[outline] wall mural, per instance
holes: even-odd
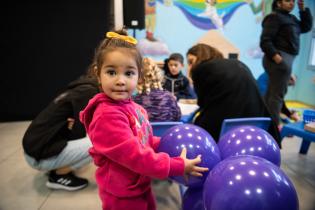
[[[215,46],[227,57],[234,54],[241,60],[249,66],[253,72],[254,76],[258,76],[263,70],[261,64],[262,53],[259,46],[259,39],[261,31],[261,22],[264,16],[270,13],[272,0],[145,0],[145,30],[137,30],[136,37],[139,41],[139,48],[143,55],[151,57],[156,60],[163,60],[171,53],[178,52],[184,55],[189,47],[196,43],[206,43]]]
[[[241,6],[246,3],[236,0],[225,1],[207,0],[191,1],[183,0],[174,1],[174,6],[177,6],[184,14],[189,21],[195,26],[201,29],[207,30],[214,29],[223,29],[224,25],[229,21],[233,14],[237,9],[237,8]]]

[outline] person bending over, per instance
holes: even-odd
[[[82,189],[88,185],[88,180],[83,178],[77,177],[73,172],[91,162],[91,158],[87,150],[91,147],[91,143],[86,133],[85,129],[79,118],[79,113],[87,104],[92,97],[99,92],[99,87],[96,79],[89,71],[89,73],[70,83],[64,91],[62,92],[43,110],[39,114],[31,123],[24,135],[22,142],[26,161],[33,168],[42,171],[48,171],[48,179],[46,186],[52,189],[61,189],[70,191]]]

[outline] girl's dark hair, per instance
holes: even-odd
[[[114,37],[115,38],[111,38],[105,37],[101,42],[97,48],[91,65],[90,66],[88,70],[89,73],[93,72],[97,77],[100,73],[101,68],[103,65],[104,59],[107,53],[120,49],[124,50],[135,58],[136,62],[139,72],[139,77],[141,77],[142,71],[142,57],[140,53],[135,44],[129,42],[123,39]],[[128,34],[126,30],[125,29],[121,29],[121,30],[112,31],[120,35],[128,36]]]

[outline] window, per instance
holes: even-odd
[[[309,68],[313,70],[315,70],[315,29],[314,29],[312,34],[311,43],[310,51],[309,60]]]

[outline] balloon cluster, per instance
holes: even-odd
[[[181,177],[171,177],[171,179],[188,187],[183,197],[182,210],[244,210],[261,209],[276,210],[280,209],[293,210],[299,210],[299,205],[296,190],[287,175],[279,168],[281,160],[279,147],[271,135],[264,130],[253,126],[241,126],[229,131],[219,139],[218,145],[213,139],[210,134],[203,129],[195,125],[187,124],[171,127],[162,137],[158,151],[168,153],[171,157],[179,156],[184,146],[187,150],[187,158],[194,158],[201,153],[203,159],[199,166],[208,167],[209,171],[204,174],[202,178],[196,177],[189,177],[188,181]]]
[[[160,146],[159,144],[158,152],[164,152],[168,153],[172,157],[179,156],[183,148],[187,148],[187,158],[191,159],[195,158],[199,153],[202,157],[202,161],[199,165],[203,167],[208,167],[210,171],[221,160],[220,155],[219,149],[216,143],[210,134],[202,128],[191,124],[184,124],[175,126],[167,130],[161,139]],[[189,187],[198,187],[202,186],[209,172],[207,172],[201,177],[197,177],[191,176],[186,180],[181,176],[171,177],[173,180]]]

